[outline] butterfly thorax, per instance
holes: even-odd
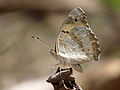
[[[57,60],[60,61],[58,62],[65,65],[70,63],[68,62],[70,61],[69,58],[64,57],[60,55],[56,52],[54,52],[56,51],[52,49],[49,51],[52,56]]]

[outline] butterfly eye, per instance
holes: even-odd
[[[75,23],[76,22],[79,20],[75,19]]]

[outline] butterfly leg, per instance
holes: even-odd
[[[71,64],[72,68],[75,69],[75,70],[80,72],[83,73],[83,72],[82,68],[80,64]]]
[[[52,65],[53,68],[58,66],[59,67],[61,63],[56,59],[55,59],[57,63],[57,64]]]
[[[60,68],[61,67],[61,63],[57,63],[57,64],[52,65],[52,67],[54,71],[55,72],[57,71],[55,70],[59,67]]]
[[[58,67],[62,64],[61,63],[57,63],[57,64],[52,65],[52,67]]]
[[[57,64],[60,64],[60,62],[56,59]]]

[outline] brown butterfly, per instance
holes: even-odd
[[[83,72],[82,68],[81,68],[80,64],[91,61],[97,61],[100,57],[101,52],[98,41],[95,35],[90,28],[87,21],[87,17],[84,11],[79,7],[78,7],[74,9],[68,14],[68,15],[61,27],[56,41],[55,48],[56,49],[51,49],[50,47],[50,53],[58,62],[58,64],[63,64],[65,66],[72,66],[73,68],[74,69],[78,71]],[[37,38],[38,39],[40,40],[41,39]],[[42,40],[41,42],[43,42],[45,44]]]

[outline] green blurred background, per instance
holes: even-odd
[[[32,35],[38,36],[49,45],[54,48],[55,41],[61,25],[68,14],[71,10],[78,6],[79,6],[87,13],[89,25],[90,25],[92,29],[96,34],[99,40],[102,52],[101,60],[97,62],[92,62],[82,65],[84,72],[83,74],[75,72],[75,74],[77,81],[84,90],[120,90],[120,0],[0,0],[0,90],[52,90],[54,89],[48,86],[47,87],[47,83],[43,85],[43,83],[49,76],[53,74],[54,70],[53,71],[52,65],[56,64],[55,60],[49,53],[47,48],[40,43],[36,41],[31,38]],[[48,88],[46,89],[41,87],[43,86]]]

